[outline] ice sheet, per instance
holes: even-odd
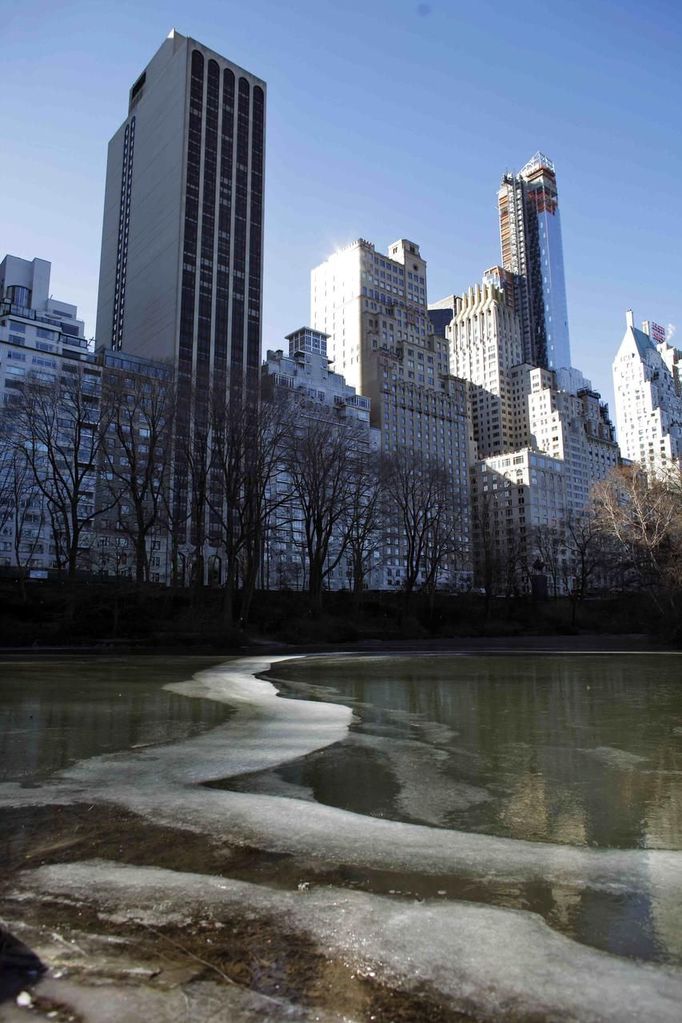
[[[247,658],[199,673],[192,681],[171,687],[187,696],[221,700],[236,706],[238,712],[226,723],[206,734],[181,742],[90,759],[56,775],[40,789],[24,789],[16,785],[0,785],[0,806],[83,801],[118,804],[166,826],[186,828],[236,843],[296,855],[323,863],[435,874],[456,873],[461,876],[517,882],[543,880],[622,892],[650,892],[652,872],[660,898],[677,892],[682,874],[682,852],[580,848],[466,833],[361,816],[348,811],[291,798],[203,788],[199,783],[270,768],[345,738],[352,711],[336,704],[280,699],[271,683],[253,677],[279,658]]]
[[[41,868],[21,876],[25,896],[50,895],[97,905],[101,914],[116,921],[140,921],[149,926],[161,926],[166,920],[231,919],[236,911],[276,919],[278,927],[310,936],[324,954],[340,957],[355,970],[405,990],[426,989],[451,1009],[476,1013],[486,1019],[499,1021],[530,1017],[584,1023],[679,1023],[682,1000],[682,971],[645,965],[589,949],[554,932],[535,914],[464,903],[411,903],[328,887],[297,892],[274,891],[245,882],[152,868],[124,867],[104,862],[85,862]]]

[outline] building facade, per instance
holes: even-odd
[[[64,527],[69,525],[60,510],[65,500],[78,498],[71,519],[85,523],[77,544],[78,569],[90,570],[96,544],[94,525],[96,474],[94,463],[86,470],[82,465],[92,461],[93,435],[99,420],[101,373],[94,351],[84,335],[84,325],[74,305],[53,299],[50,293],[51,263],[41,259],[28,260],[7,254],[0,266],[0,566],[20,568],[28,577],[44,578],[50,570],[64,566]],[[26,410],[32,403],[25,397],[26,387],[38,389],[46,395],[44,402],[33,401],[33,420],[27,423]],[[49,480],[61,472],[64,482],[60,489],[50,487]],[[30,461],[33,455],[42,486],[37,483]]]
[[[555,372],[534,368],[528,374],[528,401],[530,433],[533,448],[550,456],[562,465],[565,478],[565,517],[580,515],[588,507],[592,485],[609,475],[620,463],[620,453],[607,407],[601,400],[600,394],[589,387],[582,388],[575,393],[558,387]]]
[[[417,244],[404,238],[390,245],[384,257],[371,242],[361,239],[332,255],[311,273],[311,320],[315,328],[329,334],[329,355],[337,371],[344,374],[348,382],[371,400],[371,423],[380,431],[382,452],[386,455],[409,451],[445,469],[450,482],[453,533],[458,554],[451,559],[442,575],[443,584],[457,589],[470,583],[469,464],[469,435],[465,385],[450,375],[447,338],[434,332],[428,311],[426,265]],[[405,568],[404,541],[394,528],[384,554],[383,586],[393,588],[403,585]]]
[[[258,389],[261,340],[265,82],[203,45],[173,30],[130,89],[127,118],[109,142],[97,318],[98,344],[171,364],[181,379],[192,381],[198,391]]]
[[[629,309],[626,315],[626,331],[613,363],[613,376],[618,436],[624,457],[639,464],[656,475],[672,463],[682,464],[682,353],[667,342],[664,328],[646,320],[641,331],[635,327],[633,313]]]
[[[566,515],[566,472],[562,462],[530,447],[476,461],[472,471],[472,523],[474,542],[476,585],[491,595],[515,596],[529,592],[537,556],[537,530],[559,528]]]
[[[478,458],[485,458],[528,443],[528,413],[525,395],[518,395],[519,367],[523,367],[523,350],[519,320],[509,293],[491,280],[485,280],[471,288],[462,296],[450,296],[429,307],[429,314],[435,327],[441,325],[448,341],[451,375],[466,381],[469,414],[474,444]]]
[[[290,408],[292,432],[306,428],[309,423],[320,422],[331,426],[332,431],[356,451],[360,462],[366,464],[380,449],[380,433],[370,425],[371,401],[348,384],[343,376],[332,369],[327,354],[327,335],[310,327],[303,327],[287,335],[288,350],[269,350],[262,368],[262,394],[264,402],[277,402]],[[260,584],[267,589],[302,589],[308,575],[304,514],[284,454],[270,484],[269,502],[272,509],[268,525]],[[325,587],[334,590],[351,588],[353,580],[352,553],[347,544],[348,517],[342,515],[335,524],[330,544],[330,569],[325,578]],[[369,536],[365,553],[366,587],[376,588],[380,581],[379,546]],[[355,487],[351,484],[351,491],[346,496],[352,501],[355,496]]]
[[[527,363],[513,273],[496,266],[485,273],[482,284],[469,289],[463,296],[448,296],[428,309],[434,326],[443,329],[449,345],[451,374],[464,380],[467,390],[472,441],[472,513],[476,583],[493,592],[525,592],[531,585],[534,564],[538,561],[537,530],[558,530],[572,517],[581,515],[588,506],[591,486],[619,465],[619,452],[606,406],[581,373],[569,367],[558,371]]]
[[[27,578],[43,578],[51,573],[68,571],[68,547],[72,547],[77,572],[102,576],[135,577],[138,561],[145,561],[145,581],[166,582],[170,577],[168,532],[161,504],[168,495],[168,451],[173,412],[173,378],[168,365],[110,349],[92,350],[75,306],[50,298],[50,262],[7,256],[0,265],[0,550],[0,566],[20,571]]]
[[[498,592],[523,592],[531,588],[535,564],[543,560],[540,533],[545,541],[550,530],[560,537],[567,523],[579,519],[588,509],[592,485],[608,476],[620,463],[620,453],[606,406],[589,386],[574,393],[559,387],[554,371],[522,365],[512,370],[512,394],[519,408],[526,406],[527,442],[520,448],[510,442],[517,437],[513,427],[505,452],[478,459],[472,475],[474,535],[478,585],[488,585],[495,578]],[[571,586],[570,580],[565,577],[559,587]]]
[[[534,366],[556,369],[570,366],[570,346],[560,218],[555,168],[551,160],[538,151],[518,173],[505,173],[498,194],[502,268],[513,275],[513,291],[515,308],[520,320],[524,350],[524,361]]]

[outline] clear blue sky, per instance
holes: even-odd
[[[2,127],[0,251],[52,260],[54,296],[78,303],[90,334],[94,331],[106,145],[125,115],[128,89],[172,27],[197,38],[268,81],[266,252],[264,346],[277,347],[284,335],[309,319],[309,270],[335,248],[362,235],[382,249],[401,236],[418,241],[429,264],[429,298],[463,290],[499,259],[495,192],[504,169],[518,169],[537,148],[556,163],[561,209],[573,361],[610,400],[612,359],[624,331],[624,308],[633,306],[636,317],[679,325],[682,337],[680,62],[682,6],[670,0],[585,0],[463,3],[458,0],[288,0],[196,0],[192,3],[152,0],[0,0],[3,39],[0,66],[0,123]]]

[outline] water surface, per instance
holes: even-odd
[[[285,693],[293,698],[324,699],[350,706],[356,715],[347,741],[279,769],[278,777],[323,803],[375,816],[528,840],[597,847],[682,849],[682,696],[681,659],[675,655],[605,655],[330,657],[286,661],[275,666],[269,677],[286,681]]]
[[[178,740],[214,727],[227,719],[232,711],[227,705],[208,700],[187,699],[163,688],[166,684],[184,681],[195,672],[216,662],[216,658],[184,657],[90,657],[6,661],[0,665],[0,781],[35,782],[82,759],[141,746]]]

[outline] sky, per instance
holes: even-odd
[[[671,0],[583,0],[463,3],[458,0],[287,0],[195,0],[190,4],[167,0],[0,0],[3,43],[0,64],[0,252],[51,260],[53,297],[77,303],[90,337],[94,332],[107,143],[126,115],[128,90],[172,27],[199,40],[267,81],[264,349],[281,347],[284,335],[309,321],[309,271],[337,248],[363,236],[383,251],[399,237],[417,241],[428,264],[429,300],[464,291],[500,260],[496,196],[502,173],[518,169],[539,149],[555,162],[559,192],[573,364],[612,402],[611,363],[624,332],[626,308],[633,307],[637,321],[649,318],[682,332],[682,232],[679,52],[682,41],[682,5]]]

